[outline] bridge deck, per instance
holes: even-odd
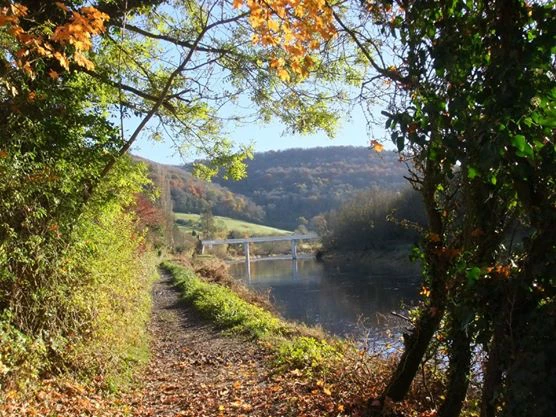
[[[308,240],[317,240],[321,238],[318,235],[313,233],[308,234],[298,234],[290,235],[274,236],[260,237],[240,238],[230,239],[208,240],[202,240],[202,245],[234,244],[241,243],[257,243],[266,242],[285,241]]]

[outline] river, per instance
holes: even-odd
[[[399,339],[402,329],[407,326],[407,322],[392,314],[392,311],[402,315],[417,301],[419,289],[419,278],[415,268],[402,267],[394,262],[375,268],[372,272],[367,268],[357,265],[350,265],[346,267],[331,266],[318,262],[312,258],[295,260],[287,259],[270,259],[251,262],[249,270],[244,262],[230,265],[230,271],[233,276],[244,281],[250,288],[260,292],[269,292],[271,300],[280,313],[287,319],[313,325],[318,325],[330,333],[343,337],[348,337],[368,345],[389,343]]]

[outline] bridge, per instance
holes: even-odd
[[[204,253],[206,247],[212,247],[213,245],[232,244],[243,244],[243,248],[247,264],[250,262],[250,258],[249,243],[255,243],[272,242],[287,241],[291,241],[291,253],[292,259],[297,259],[297,242],[303,240],[317,240],[321,238],[315,233],[309,233],[307,234],[300,234],[284,235],[260,237],[234,238],[232,239],[204,240],[201,241],[202,245],[202,249],[201,253]]]

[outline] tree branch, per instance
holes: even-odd
[[[153,33],[131,24],[126,23],[125,27],[126,29],[146,37],[153,39],[162,40],[173,44],[179,46],[191,49],[194,45],[189,41],[185,40],[181,40],[177,38],[170,36],[161,34],[157,34]],[[214,53],[218,53],[224,55],[228,54],[231,55],[240,55],[235,53],[229,49],[219,48],[215,48],[204,46],[197,46],[196,50],[200,52]],[[116,22],[116,26],[123,27],[123,24],[117,23]],[[244,14],[240,17],[246,16],[248,14]]]

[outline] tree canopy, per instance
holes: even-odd
[[[482,416],[543,416],[555,414],[554,358],[545,353],[554,350],[556,230],[555,158],[556,82],[555,69],[556,21],[554,1],[496,0],[405,1],[377,0],[348,3],[318,0],[232,1],[76,1],[42,2],[31,0],[0,3],[0,40],[4,52],[0,58],[1,182],[0,228],[1,306],[21,329],[39,334],[57,320],[47,320],[45,310],[65,326],[65,336],[75,330],[62,319],[64,312],[56,310],[58,292],[44,291],[62,282],[71,290],[76,282],[68,278],[67,247],[79,248],[87,233],[81,221],[96,207],[107,211],[115,200],[121,209],[145,180],[124,157],[138,137],[148,129],[154,139],[165,135],[177,141],[182,152],[202,152],[211,162],[197,165],[197,173],[210,178],[223,166],[230,178],[245,176],[244,159],[251,156],[250,148],[236,149],[224,134],[229,124],[247,119],[264,121],[276,116],[295,132],[334,131],[340,110],[355,98],[368,108],[378,100],[383,102],[386,126],[401,156],[412,163],[411,183],[423,196],[429,227],[414,253],[423,263],[423,301],[398,366],[381,398],[369,400],[370,406],[386,407],[392,401],[402,401],[427,353],[438,349],[434,335],[440,335],[449,356],[445,394],[437,412],[440,417],[460,415],[472,376],[472,359],[478,348],[484,353],[480,406]],[[374,137],[370,145],[380,152],[384,146]]]

